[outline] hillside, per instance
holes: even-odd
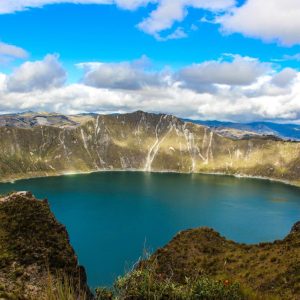
[[[66,276],[74,285],[74,290],[91,295],[87,286],[85,271],[83,267],[79,266],[75,253],[69,242],[68,234],[64,226],[58,223],[52,213],[46,200],[39,201],[33,197],[31,193],[25,192],[17,192],[4,197],[0,197],[0,299],[18,299],[23,300],[32,299],[36,300],[51,299],[47,294],[47,290],[54,287],[57,281],[61,281]]]
[[[284,141],[273,137],[258,136],[242,139],[231,139],[217,134],[208,127],[183,121],[173,116],[160,114],[150,114],[139,111],[134,113],[119,115],[91,115],[67,116],[44,114],[42,124],[31,121],[37,119],[36,115],[26,116],[26,126],[19,124],[20,120],[7,122],[5,126],[0,126],[0,181],[4,181],[39,176],[57,175],[75,172],[86,172],[104,170],[130,170],[216,173],[263,177],[285,181],[295,184],[300,184],[300,143]]]
[[[250,245],[240,244],[227,240],[218,233],[209,228],[205,228],[193,229],[180,232],[176,236],[171,242],[161,249],[157,250],[148,260],[141,263],[140,270],[151,270],[153,278],[157,278],[157,275],[162,281],[169,277],[174,283],[185,284],[187,278],[197,278],[204,276],[232,284],[239,282],[244,288],[248,288],[258,293],[259,299],[270,299],[267,297],[279,297],[275,299],[292,299],[296,300],[300,299],[300,222],[293,226],[291,231],[284,240],[278,240],[273,243],[263,243],[255,245]]]

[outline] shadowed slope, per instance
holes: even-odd
[[[50,210],[47,201],[39,201],[33,197],[30,193],[24,192],[18,192],[0,199],[0,299],[1,297],[1,289],[7,292],[13,293],[22,299],[28,297],[37,297],[42,300],[48,283],[50,273],[53,280],[59,275],[66,275],[76,284],[76,288],[88,291],[85,272],[83,268],[79,266],[75,253],[69,242],[69,238],[65,227],[57,222]]]

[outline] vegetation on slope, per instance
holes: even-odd
[[[60,281],[64,274],[74,282],[79,289],[88,292],[85,272],[83,268],[78,266],[77,259],[73,249],[70,245],[68,235],[64,226],[58,223],[49,208],[47,201],[38,201],[29,193],[19,192],[21,193],[14,193],[6,197],[0,198],[0,299],[1,297],[1,290],[21,298],[39,296],[39,299],[43,299],[46,288],[49,284],[49,278],[51,278],[51,286],[56,281]]]
[[[125,170],[160,171],[221,173],[235,175],[258,176],[287,181],[296,184],[300,184],[300,169],[299,165],[300,149],[300,143],[280,140],[270,137],[256,137],[237,140],[224,137],[215,133],[209,128],[196,124],[185,122],[173,116],[160,114],[150,114],[139,111],[132,114],[92,116],[78,126],[62,127],[47,125],[22,128],[14,126],[8,127],[0,127],[0,181],[21,178],[62,174],[68,172],[81,172],[103,170]]]
[[[150,259],[141,263],[140,270],[147,269],[155,263],[155,268],[154,273],[164,278],[170,278],[177,283],[184,284],[187,278],[196,279],[205,276],[223,281],[226,280],[238,282],[244,287],[254,290],[265,297],[273,296],[277,296],[281,299],[300,299],[300,223],[296,223],[291,232],[285,239],[271,243],[263,243],[256,245],[250,245],[240,244],[227,240],[218,233],[211,229],[207,228],[194,229],[180,232],[169,244],[152,255]]]
[[[182,231],[166,246],[158,250],[148,258],[140,262],[137,267],[131,272],[117,280],[113,290],[101,289],[97,290],[101,299],[131,299],[135,300],[142,299],[146,300],[167,299],[190,300],[220,300],[233,299],[246,300],[281,300],[285,299],[296,300],[300,299],[300,222],[294,225],[290,233],[285,239],[276,241],[272,243],[262,243],[255,245],[240,244],[227,240],[218,233],[209,228],[202,228]]]
[[[193,279],[186,277],[184,283],[178,283],[171,278],[164,278],[155,273],[150,267],[149,269],[135,270],[122,277],[118,278],[113,289],[109,290],[104,288],[96,289],[97,300],[123,300],[127,299],[134,300],[162,300],[166,299],[179,300],[254,300],[262,299],[250,291],[244,289],[237,283],[229,282],[228,280],[222,281],[213,279],[207,276],[203,276]]]

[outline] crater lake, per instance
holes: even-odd
[[[70,241],[76,252],[80,262],[86,269],[90,286],[94,287],[112,284],[115,278],[131,269],[134,263],[142,256],[145,249],[151,252],[165,245],[178,231],[204,226],[212,227],[227,238],[238,242],[249,243],[266,242],[284,238],[294,223],[300,220],[300,189],[295,187],[276,182],[265,180],[210,175],[164,173],[122,172],[101,172],[97,173],[31,179],[0,184],[0,194],[15,191],[31,191],[38,199],[47,198],[57,219],[66,226],[70,236]]]

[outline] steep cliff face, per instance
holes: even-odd
[[[30,127],[27,122],[25,128],[13,122],[0,127],[0,180],[6,180],[36,176],[43,176],[61,174],[72,172],[84,172],[102,170],[131,170],[154,171],[196,172],[219,173],[253,176],[259,176],[288,181],[296,184],[300,184],[300,143],[283,141],[271,137],[257,136],[246,139],[232,139],[216,134],[207,127],[183,121],[173,116],[160,114],[150,114],[139,111],[131,114],[115,115],[95,115],[71,117],[66,120],[52,118],[50,122],[36,122]]]
[[[64,226],[58,223],[51,212],[46,200],[39,201],[33,197],[31,193],[25,192],[17,192],[4,197],[0,198],[0,299],[56,299],[47,296],[47,289],[54,289],[55,281],[61,281],[61,276],[70,279],[78,293],[87,293],[86,300],[90,294],[86,281],[86,277],[84,269],[78,265],[77,258],[73,249],[70,244],[67,232]]]

